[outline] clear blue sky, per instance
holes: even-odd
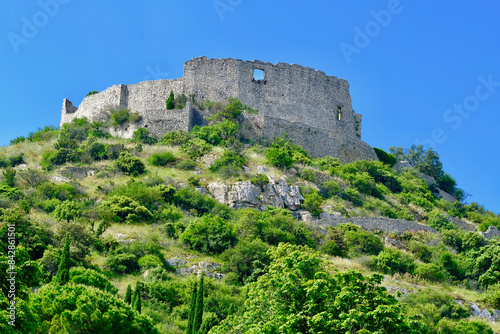
[[[346,1],[320,0],[308,2],[295,0],[283,1],[241,0],[133,1],[59,0],[23,1],[5,0],[0,3],[0,145],[7,145],[11,139],[46,125],[59,125],[62,100],[67,97],[77,106],[89,91],[101,91],[115,84],[131,84],[146,80],[182,77],[183,62],[197,56],[297,63],[349,80],[354,109],[363,115],[363,141],[386,150],[392,145],[406,147],[430,138],[446,169],[468,193],[474,194],[468,201],[477,201],[496,213],[500,212],[499,144],[500,104],[500,2],[447,1],[439,2],[410,1]]]

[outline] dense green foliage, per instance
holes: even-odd
[[[357,161],[345,164],[332,157],[309,159],[307,152],[286,137],[269,141],[257,137],[250,141],[240,138],[240,114],[257,112],[234,98],[225,103],[197,100],[181,95],[173,97],[174,109],[182,109],[189,102],[210,116],[207,125],[166,134],[158,144],[144,127],[135,132],[133,140],[110,137],[110,127],[125,127],[140,120],[139,114],[124,110],[110,111],[108,121],[98,122],[78,118],[58,129],[47,126],[0,149],[0,333],[183,333],[195,330],[196,334],[241,332],[250,333],[492,333],[488,324],[468,318],[468,310],[453,300],[458,298],[476,302],[482,309],[499,308],[500,252],[499,242],[459,228],[460,218],[484,232],[490,225],[500,227],[500,216],[475,203],[464,204],[454,181],[443,171],[437,152],[416,147],[406,151],[396,147],[393,152],[398,159],[409,159],[414,167],[399,171],[391,169],[393,155],[377,150],[380,161]],[[370,232],[352,224],[338,224],[327,216],[354,218],[386,217],[404,219],[433,227],[438,233],[418,231],[390,232],[375,219]],[[11,286],[8,280],[12,267],[17,271],[15,284],[16,328],[8,324]],[[381,274],[387,275],[383,284],[395,292],[393,284],[412,291],[399,301],[381,287]],[[453,203],[438,198],[438,187],[448,191],[453,188],[459,200]],[[230,187],[241,180],[252,182],[251,194],[241,194]],[[227,192],[206,194],[209,183],[224,182]],[[305,199],[293,203],[295,213],[287,199],[297,188]],[[432,175],[439,183],[429,185],[420,173]],[[192,295],[193,285],[202,272],[206,276]],[[295,187],[288,192],[280,179]],[[237,210],[218,202],[222,198]],[[203,298],[203,308],[195,305]]]
[[[305,248],[281,244],[271,252],[272,261],[268,273],[260,277],[251,289],[242,314],[231,317],[210,332],[213,333],[339,333],[344,332],[373,333],[378,331],[382,333],[423,333],[418,323],[405,316],[396,299],[387,293],[384,288],[377,287],[383,276],[375,275],[368,278],[354,271],[331,274],[325,270],[325,265],[319,254]]]

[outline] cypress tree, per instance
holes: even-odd
[[[195,313],[193,321],[193,327],[192,334],[196,334],[199,330],[202,324],[203,319],[203,309],[204,299],[203,301],[204,295],[203,297],[204,291],[204,277],[203,273],[200,279],[199,286],[199,287],[197,292]]]
[[[195,281],[190,304],[190,309],[188,317],[188,322],[186,332],[186,334],[194,334],[192,331],[193,327],[193,323],[195,312],[196,301],[197,289],[197,282]]]
[[[132,301],[132,293],[131,286],[130,283],[127,287],[127,288],[124,300],[126,303],[130,305]]]
[[[171,110],[174,109],[174,95],[173,91],[171,91],[169,96],[166,102],[166,106],[167,110]]]
[[[66,284],[69,280],[70,258],[70,238],[69,233],[67,233],[65,242],[61,257],[60,263],[58,269],[57,274],[54,280],[55,283],[58,284],[62,285]]]
[[[132,307],[139,313],[141,313],[141,307],[142,309],[141,300],[142,286],[140,282],[137,282],[132,299]]]

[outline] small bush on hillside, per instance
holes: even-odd
[[[334,158],[330,156],[326,156],[322,158],[317,158],[312,160],[312,165],[318,168],[322,171],[328,170],[332,174],[333,171],[337,168],[341,166],[342,166],[342,164],[338,158]]]
[[[152,154],[148,160],[148,161],[151,165],[158,166],[165,166],[169,163],[175,162],[176,160],[175,156],[170,152],[166,151],[167,152],[160,152]]]
[[[402,273],[400,274],[408,273],[412,274],[416,266],[413,258],[409,255],[399,250],[391,248],[385,248],[375,257],[374,257],[372,265],[373,269],[377,270],[390,275],[397,273]]]
[[[257,176],[250,179],[250,181],[252,184],[257,186],[261,188],[262,190],[268,183],[269,185],[269,178],[264,174],[258,174]]]
[[[104,291],[108,292],[112,294],[117,294],[118,290],[106,277],[106,276],[92,269],[88,269],[81,267],[72,267],[69,272],[69,276],[70,278],[69,282],[77,284],[83,284],[88,286],[92,286]]]
[[[223,267],[223,271],[227,273],[231,272],[236,274],[237,279],[240,284],[252,282],[256,280],[260,276],[265,273],[265,268],[270,264],[270,258],[267,252],[271,247],[258,238],[257,238],[252,241],[241,241],[233,248],[228,249],[222,254],[222,258],[227,262]]]
[[[189,133],[182,130],[178,130],[178,131],[169,132],[163,136],[159,143],[161,145],[176,146],[180,146],[184,144],[189,141],[192,137],[193,136]]]
[[[441,214],[438,210],[433,210],[429,213],[427,223],[430,227],[432,227],[437,231],[454,229],[453,225],[448,219],[445,215]]]
[[[112,110],[110,111],[111,115],[112,125],[116,127],[124,124],[130,121],[130,111],[127,109],[119,109],[117,110]]]
[[[185,143],[181,148],[181,150],[187,153],[190,158],[194,159],[199,157],[211,151],[212,148],[213,147],[204,140],[199,138],[194,138]]]
[[[138,158],[133,156],[129,153],[125,151],[122,151],[119,156],[115,163],[118,168],[125,174],[141,174],[145,172],[145,166],[143,162]]]
[[[363,203],[361,196],[357,190],[353,188],[347,188],[342,192],[341,197],[345,200],[349,201],[355,205],[356,206],[361,206]]]
[[[106,258],[105,265],[111,270],[116,273],[121,275],[136,272],[139,268],[137,257],[133,254],[127,253],[120,253],[118,254],[111,255]]]
[[[312,192],[304,195],[304,201],[301,206],[304,209],[310,212],[314,217],[318,217],[320,213],[322,213],[321,205],[323,204],[324,200],[318,193],[317,190],[316,192]]]
[[[445,280],[446,276],[443,272],[436,264],[432,263],[424,263],[422,264],[418,264],[414,272],[414,274],[424,279],[431,281],[439,282],[443,282]]]
[[[291,166],[294,162],[310,164],[307,152],[299,145],[293,144],[292,140],[286,136],[283,138],[277,136],[266,150],[266,158],[269,163],[280,168],[287,168]]]
[[[100,217],[106,222],[120,222],[133,223],[141,221],[149,222],[153,217],[151,213],[148,209],[132,199],[126,196],[121,196],[115,195],[101,203],[99,207]]]
[[[337,182],[333,180],[331,180],[323,182],[320,188],[320,195],[324,197],[325,198],[330,198],[336,195],[340,194],[341,190],[340,186]]]
[[[345,239],[351,254],[352,253],[355,256],[362,254],[378,255],[384,248],[383,244],[379,237],[367,231],[360,229],[356,231],[345,231]]]
[[[158,267],[164,267],[163,263],[158,256],[151,254],[147,254],[138,259],[138,264],[141,269],[141,271],[144,271],[148,269],[152,269]]]
[[[315,182],[317,178],[316,173],[315,171],[309,168],[304,168],[300,173],[300,177],[304,179],[305,180],[312,182]]]
[[[158,141],[159,140],[155,137],[150,135],[150,130],[149,130],[145,128],[138,128],[133,134],[132,140],[137,143],[140,143],[149,145],[153,145],[157,143]]]
[[[192,221],[185,231],[180,236],[180,240],[184,243],[188,245],[191,249],[205,253],[219,254],[228,248],[233,246],[236,244],[237,240],[236,234],[232,225],[226,221],[217,216],[213,217],[213,216],[206,215],[193,221]]]
[[[326,235],[323,241],[322,251],[330,255],[335,256],[339,256],[343,257],[347,255],[348,249],[345,239],[344,235],[344,231],[338,228],[330,226]]]
[[[389,166],[389,167],[393,167],[397,162],[397,161],[396,157],[392,154],[390,154],[381,149],[377,148],[374,148],[376,154],[380,161]]]
[[[180,160],[176,163],[175,167],[182,170],[194,170],[197,166],[197,162],[189,158],[187,159]]]
[[[222,156],[214,161],[210,167],[211,172],[217,172],[226,178],[239,175],[243,171],[243,166],[246,162],[246,159],[242,156],[232,151],[226,150]]]

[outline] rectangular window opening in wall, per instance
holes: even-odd
[[[341,120],[341,116],[342,106],[338,106],[337,109],[337,120],[339,121]]]
[[[258,69],[254,69],[253,77],[252,82],[261,83],[265,83],[264,76],[264,70]]]

